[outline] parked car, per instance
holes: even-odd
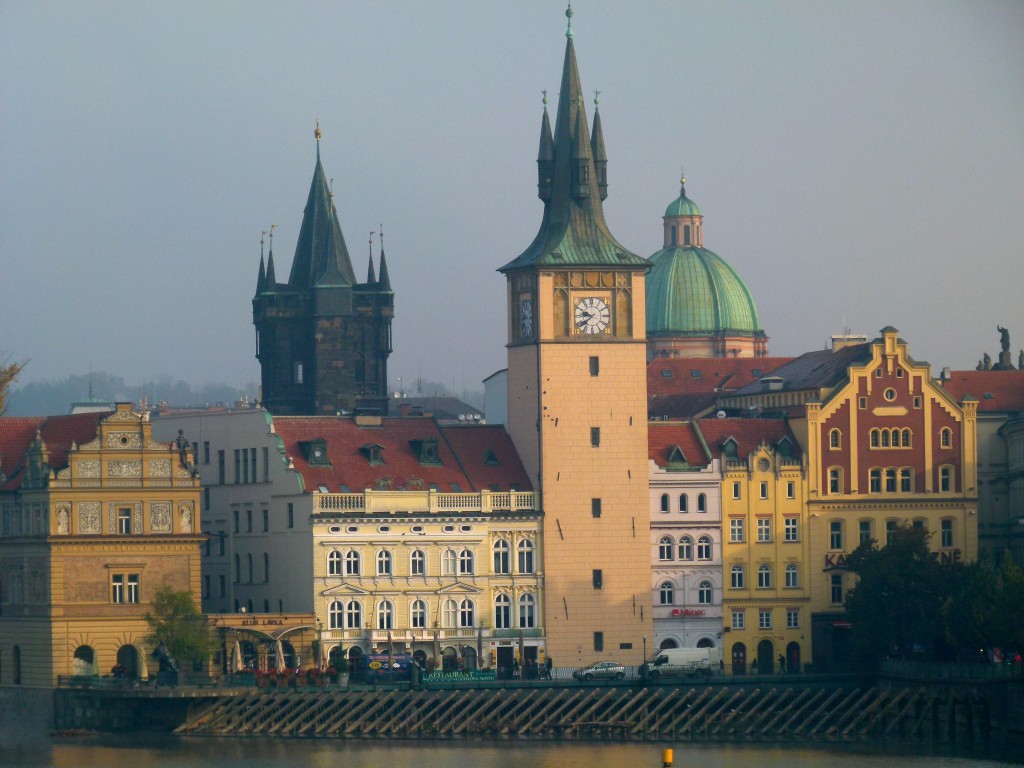
[[[621,680],[625,677],[625,668],[620,664],[616,662],[606,661],[596,662],[573,672],[573,677],[580,681],[598,680],[602,679]]]

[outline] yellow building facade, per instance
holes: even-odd
[[[0,684],[52,685],[60,675],[108,675],[117,665],[128,677],[147,677],[151,648],[146,639],[150,629],[144,618],[156,589],[164,585],[193,594],[198,605],[200,585],[199,480],[193,472],[191,448],[183,438],[181,446],[153,441],[148,414],[135,413],[129,404],[120,403],[114,412],[52,418],[40,421],[19,463],[5,450],[4,483],[0,488],[3,519],[0,534]],[[4,419],[5,449],[16,447],[17,419]]]

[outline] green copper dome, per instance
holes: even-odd
[[[681,196],[672,202],[667,208],[664,215],[666,217],[691,216],[701,216],[701,212],[695,202],[686,197],[684,193]]]
[[[756,307],[750,291],[732,267],[711,250],[694,246],[672,246],[657,252],[650,259],[653,265],[646,280],[646,326],[648,335],[716,336],[725,333],[744,335],[761,335]]]

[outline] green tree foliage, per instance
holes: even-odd
[[[960,577],[952,586],[951,593],[944,607],[943,611],[948,641],[964,654],[971,656],[992,640],[992,627],[996,609],[996,571],[990,559],[983,558],[964,566]]]
[[[196,606],[191,594],[186,591],[177,591],[166,585],[157,588],[149,612],[144,616],[152,632],[146,639],[154,648],[162,642],[170,654],[179,664],[196,659],[204,659],[214,652],[215,646],[207,619]]]
[[[905,659],[916,658],[934,658],[945,645],[945,629],[942,610],[957,566],[941,566],[928,549],[928,532],[924,529],[903,525],[893,532],[889,545],[880,548],[875,541],[863,542],[847,559],[848,566],[858,575],[858,583],[848,593],[844,608],[852,624],[855,647],[864,661],[875,662],[887,656]]]
[[[10,386],[15,380],[24,367],[25,363],[14,363],[10,362],[9,358],[4,358],[0,365],[0,416],[6,411],[6,395]]]

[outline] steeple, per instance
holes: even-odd
[[[599,111],[599,91],[595,91],[594,106],[595,106],[594,121],[591,139],[591,150],[593,155],[598,187],[602,201],[607,198],[607,159]]]
[[[262,233],[260,242],[261,246],[261,253],[257,285],[256,291],[256,295],[260,294],[264,291],[266,279],[264,256],[264,237],[266,233]]]
[[[369,237],[368,243],[369,251],[369,261],[366,284],[372,284],[376,282],[376,274],[375,276],[372,248],[372,240],[374,232],[371,231]]]
[[[264,287],[264,291],[274,291],[277,285],[273,255],[273,228],[277,225],[272,225],[269,235],[269,249],[266,276],[266,280]]]
[[[383,232],[383,226],[381,225],[379,233],[380,241],[380,260],[379,287],[382,292],[391,292],[391,287],[384,249]]]
[[[316,163],[304,213],[288,283],[291,289],[307,289],[319,284],[328,273],[332,273],[331,284],[354,285],[356,280],[334,205],[332,192],[320,160],[320,139],[322,135],[318,126],[314,134],[317,140]]]
[[[572,11],[570,7],[566,12],[569,22],[566,31],[566,44],[554,134],[549,138],[550,125],[546,112],[543,116],[538,161],[538,194],[545,204],[541,227],[532,244],[516,259],[502,267],[503,271],[538,265],[595,265],[620,266],[644,264],[645,260],[623,247],[609,231],[603,213],[602,202],[607,193],[606,185],[600,186],[607,160],[604,149],[603,133],[598,123],[592,138],[588,129],[571,25]],[[598,166],[603,170],[599,177]]]

